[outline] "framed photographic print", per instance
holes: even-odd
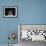
[[[17,17],[17,7],[15,6],[4,6],[4,10],[3,14],[4,12],[4,17]]]
[[[24,41],[25,40],[38,41],[46,41],[46,24],[19,24],[18,27],[18,42],[21,42],[23,40]]]

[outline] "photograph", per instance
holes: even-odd
[[[18,33],[20,33],[20,38],[19,36],[20,41],[24,40],[28,41],[26,40],[30,41],[28,40],[35,41],[46,41],[46,25],[37,25],[25,24],[19,24],[18,27]]]
[[[4,6],[4,17],[17,17],[17,7],[15,6]]]

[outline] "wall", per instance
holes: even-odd
[[[19,5],[18,3],[19,7],[19,19],[20,17],[19,21],[20,19],[19,23],[24,24],[46,24],[46,20],[45,22],[46,16],[46,0],[19,0]]]
[[[18,34],[17,31],[18,33],[17,29],[18,17],[16,18],[3,18],[3,6],[17,6],[18,4],[17,5],[18,0],[13,0],[15,1],[11,0],[7,1],[9,0],[0,0],[0,44],[7,44],[9,42],[8,38],[8,34],[11,32],[16,32],[16,36]],[[18,39],[17,37],[15,42],[18,43],[18,42],[17,38]]]
[[[46,24],[46,0],[13,0],[15,1],[11,0],[7,1],[9,0],[0,0],[0,44],[7,44],[8,42],[7,35],[8,37],[9,32],[12,32],[10,31],[15,32],[16,32],[16,35],[18,31],[17,28],[17,24]],[[11,5],[15,6],[13,5],[18,6],[18,17],[14,18],[3,18],[3,6],[6,6],[4,5],[9,6],[7,5],[13,6]],[[18,42],[16,39],[16,44]]]

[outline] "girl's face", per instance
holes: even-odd
[[[13,15],[11,9],[8,13],[8,15]]]

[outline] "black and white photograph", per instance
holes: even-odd
[[[17,17],[17,7],[15,6],[4,6],[4,17]]]

